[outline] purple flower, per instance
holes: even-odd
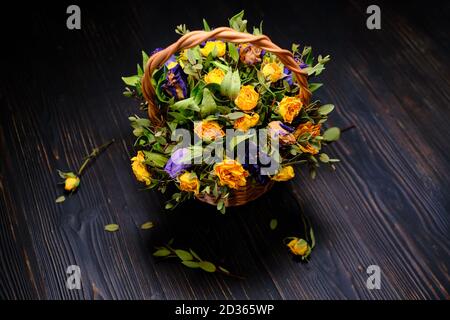
[[[168,67],[170,70],[170,64],[175,63],[177,63],[175,55],[173,55],[166,61],[165,66]],[[151,52],[150,56],[152,56],[157,53],[163,50],[163,48],[156,48]]]
[[[181,100],[187,98],[187,77],[179,64],[178,64],[171,68],[168,72],[165,80],[162,85],[162,89],[169,95],[173,97],[177,100]]]
[[[269,164],[270,163],[270,159],[268,155],[260,150],[259,151],[259,146],[255,143],[249,140],[245,141],[246,145],[246,151],[245,158],[241,160],[243,166],[255,179],[259,184],[263,184],[268,183],[269,179],[267,175],[261,175],[261,168]]]
[[[291,127],[285,124],[280,121],[271,121],[268,125],[268,129],[271,136],[275,138],[276,137],[278,137],[282,144],[286,144],[288,145],[294,143],[295,143],[296,139],[295,138],[292,134],[293,131],[294,133],[294,128]]]
[[[158,52],[162,51],[164,49],[162,48],[156,48],[150,53],[150,57],[151,56],[157,53]]]
[[[288,84],[292,86],[293,84],[293,80],[292,73],[288,68],[284,67],[284,72],[286,76],[285,75],[284,81],[285,79],[288,83]],[[296,56],[295,59],[297,61],[300,68],[301,69],[303,69],[309,66],[298,58]]]
[[[173,152],[171,156],[167,162],[164,168],[164,170],[168,173],[171,178],[175,178],[183,171],[189,168],[191,165],[188,160],[184,159],[188,154],[190,151],[186,148],[181,148]]]

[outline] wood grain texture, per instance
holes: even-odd
[[[214,7],[135,1],[110,4],[82,2],[82,31],[70,31],[65,28],[65,2],[47,7],[11,8],[10,19],[1,20],[2,38],[9,49],[2,50],[0,102],[0,299],[450,299],[449,268],[450,157],[449,152],[450,90],[449,49],[450,6],[444,2],[379,2],[382,12],[382,30],[370,31],[365,27],[367,1],[293,2],[281,7],[255,2],[251,3],[215,2]],[[291,182],[278,185],[265,197],[243,207],[229,209],[224,217],[206,204],[191,202],[173,212],[164,212],[164,198],[155,192],[141,192],[130,171],[133,139],[127,117],[138,112],[136,106],[122,95],[121,76],[133,73],[141,49],[148,51],[175,41],[174,25],[183,23],[198,29],[204,16],[212,26],[220,26],[243,6],[251,23],[264,19],[264,31],[277,44],[287,48],[292,41],[312,45],[318,53],[331,54],[333,59],[321,79],[326,85],[316,93],[322,101],[333,103],[338,107],[329,122],[342,127],[355,123],[358,129],[346,132],[341,141],[330,146],[327,153],[342,160],[335,173],[324,168],[313,182],[303,171]],[[153,247],[169,241],[173,236],[177,246],[193,248],[203,257],[222,264],[235,273],[246,277],[245,281],[194,271],[174,262],[159,262],[152,257]],[[95,146],[112,138],[117,140],[83,176],[80,190],[63,204],[55,204],[54,199],[61,193],[55,169],[69,170],[77,168],[85,155]],[[302,264],[292,260],[283,243],[283,237],[301,234],[300,213],[305,214],[315,227],[318,245],[309,264]],[[71,290],[65,288],[66,268],[72,264],[80,265],[82,274],[82,290]],[[382,272],[382,290],[366,289],[366,267],[372,264],[380,265]],[[28,24],[26,30],[11,29],[18,14]],[[120,231],[113,233],[104,232],[103,226],[110,223],[120,224]],[[148,220],[156,223],[153,229],[141,230],[139,226]],[[268,224],[273,217],[279,219],[278,229],[271,231]]]

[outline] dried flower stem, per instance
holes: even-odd
[[[90,154],[86,157],[83,163],[78,171],[77,175],[80,176],[81,176],[82,173],[87,166],[90,161],[94,159],[103,151],[111,145],[115,140],[113,138],[112,140],[98,147],[94,148]]]

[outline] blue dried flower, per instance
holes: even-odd
[[[167,162],[164,168],[164,170],[168,173],[171,178],[175,178],[183,171],[187,169],[191,166],[191,164],[186,162],[187,161],[183,161],[183,157],[184,158],[188,155],[189,151],[187,148],[181,148],[173,152],[171,156]]]
[[[174,65],[168,72],[165,80],[162,85],[162,89],[169,95],[173,97],[177,100],[181,100],[187,98],[187,77],[179,64]]]
[[[288,84],[292,86],[293,84],[293,80],[292,73],[288,68],[284,67],[284,72],[286,76],[285,75],[284,81],[285,79],[288,83]],[[302,61],[300,61],[296,56],[295,59],[297,61],[300,68],[300,69],[304,69],[304,68],[308,67],[308,65]]]

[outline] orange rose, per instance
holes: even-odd
[[[320,133],[321,126],[320,124],[316,125],[312,124],[312,122],[306,122],[308,123],[301,124],[298,126],[294,132],[294,136],[297,138],[301,136],[306,133],[309,133],[311,136],[313,138],[321,134]]]
[[[220,125],[215,121],[208,120],[204,120],[200,122],[196,122],[194,126],[194,131],[201,139],[211,141],[224,136],[225,134]]]
[[[186,172],[184,173],[178,177],[180,184],[180,188],[182,191],[193,192],[195,193],[193,194],[197,194],[199,193],[200,183],[195,173],[193,172]]]
[[[281,101],[279,104],[279,114],[283,117],[284,121],[291,124],[294,119],[300,112],[303,105],[301,99],[297,97],[291,97],[285,96]]]
[[[281,182],[282,181],[287,181],[295,177],[295,173],[293,167],[291,166],[285,166],[280,169],[277,174],[272,177],[272,180]]]
[[[265,64],[263,68],[262,67],[262,72],[265,78],[270,80],[270,82],[275,82],[282,78],[283,76],[283,69],[278,63],[272,62],[271,63]]]
[[[249,85],[245,85],[247,86],[242,86],[238,95],[236,99],[235,98],[235,103],[239,109],[243,110],[244,111],[250,111],[255,108],[258,102],[259,96],[259,94],[255,91],[253,86]]]
[[[242,166],[240,163],[232,159],[226,159],[219,163],[214,166],[214,172],[216,176],[218,176],[221,185],[225,185],[233,189],[237,189],[246,185],[246,178],[249,174]]]
[[[234,128],[239,130],[245,132],[250,128],[255,126],[258,122],[259,120],[259,116],[256,112],[252,115],[244,114],[244,116],[235,120],[234,124]]]

